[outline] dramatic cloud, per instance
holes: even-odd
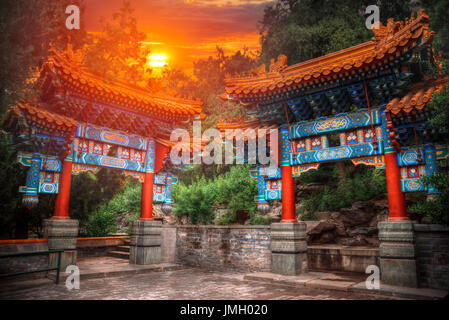
[[[136,9],[135,13],[141,30],[148,34],[148,44],[154,52],[160,51],[168,54],[173,63],[185,66],[200,57],[204,57],[214,53],[216,44],[230,51],[234,51],[246,46],[253,50],[258,48],[258,22],[262,17],[264,7],[272,1],[262,0],[135,0],[130,3]],[[93,31],[101,31],[101,25],[99,21],[101,17],[107,18],[121,6],[123,0],[86,0],[86,19],[87,29]]]

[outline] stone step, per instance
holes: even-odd
[[[126,259],[128,260],[130,255],[129,252],[117,251],[109,251],[108,254],[108,256],[119,258]]]
[[[187,266],[165,263],[149,265],[136,265],[121,263],[110,264],[108,268],[100,264],[94,267],[91,266],[86,268],[81,261],[79,264],[80,272],[80,281],[91,279],[114,277],[118,277],[128,275],[143,274],[153,272],[162,272],[189,269]],[[65,285],[66,278],[70,275],[64,272],[60,272],[60,285]],[[52,271],[48,273],[47,278],[53,282],[56,278],[56,271]],[[47,286],[49,282],[45,282]]]
[[[129,254],[130,250],[130,246],[129,245],[125,245],[123,246],[118,246],[116,247],[116,251],[128,252]]]

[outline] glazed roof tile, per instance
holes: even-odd
[[[287,66],[287,56],[279,55],[277,62],[272,59],[269,72],[265,72],[265,65],[249,72],[249,77],[225,78],[225,92],[229,95],[238,95],[239,97],[251,95],[265,95],[269,93],[286,89],[292,86],[306,86],[312,82],[319,81],[355,71],[367,71],[371,66],[387,62],[401,53],[416,45],[420,38],[423,44],[433,40],[434,32],[429,30],[429,17],[421,10],[415,20],[413,14],[410,20],[406,19],[405,23],[401,22],[395,22],[390,18],[386,27],[381,24],[379,29],[373,29],[374,36],[371,41],[320,57],[296,64],[291,66]],[[226,99],[227,95],[221,97]]]
[[[74,130],[78,126],[77,122],[70,118],[53,113],[48,111],[43,108],[41,104],[36,104],[28,102],[19,102],[17,105],[9,109],[8,114],[5,120],[7,122],[14,117],[23,115],[27,120],[35,123],[44,128],[52,130],[57,130],[65,132],[69,132]]]
[[[54,75],[57,80],[56,83],[66,90],[91,97],[93,96],[103,100],[113,102],[121,108],[139,112],[150,116],[153,115],[169,117],[174,117],[178,119],[184,119],[191,116],[202,116],[202,102],[198,99],[195,100],[179,98],[166,95],[157,95],[143,88],[120,81],[107,82],[101,77],[90,71],[79,63],[75,62],[71,59],[72,51],[61,53],[53,50],[52,55],[49,59],[43,66],[41,76],[45,78],[49,74]]]
[[[411,90],[411,91],[401,98],[396,98],[392,100],[387,104],[386,109],[386,113],[390,115],[393,118],[399,117],[415,113],[423,112],[426,108],[426,106],[432,99],[432,95],[437,92],[441,92],[449,83],[449,77],[444,77],[434,80],[429,80],[416,84]]]

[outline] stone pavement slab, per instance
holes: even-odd
[[[334,290],[348,292],[356,292],[368,295],[378,295],[410,299],[443,299],[448,297],[449,291],[441,290],[426,288],[410,288],[380,284],[380,289],[376,290],[371,290],[366,288],[365,279],[367,275],[354,273],[332,272],[310,272],[295,276],[288,276],[264,272],[257,272],[244,275],[244,278],[246,280],[263,282],[273,284],[287,285],[317,289]]]
[[[364,300],[397,299],[397,297],[386,297],[379,295],[367,295],[362,292],[348,292],[307,287],[303,285],[299,286],[243,280],[243,273],[224,271],[220,271],[196,268],[179,270],[145,273],[141,274],[133,274],[117,277],[86,279],[80,281],[80,290],[68,290],[62,281],[58,286],[50,281],[34,286],[14,286],[5,287],[0,285],[0,299],[41,300],[83,300],[87,299],[102,300],[140,299],[151,300],[176,300],[180,299],[193,300],[336,300]]]
[[[412,299],[443,299],[449,296],[449,291],[427,288],[411,288],[395,286],[380,283],[380,288],[376,291],[383,295],[388,295],[400,297],[404,297]],[[350,291],[357,292],[367,292],[365,282],[360,282],[349,289]],[[373,289],[369,291],[374,291]]]
[[[165,263],[150,265],[140,265],[130,264],[128,260],[112,257],[91,257],[79,259],[78,258],[77,265],[80,271],[80,279],[82,280],[98,278],[103,278],[120,276],[153,272],[171,271],[186,268],[185,266],[175,264]],[[70,275],[60,272],[60,281],[65,281],[66,277]],[[48,275],[50,279],[55,279],[56,275],[56,272],[52,272]]]

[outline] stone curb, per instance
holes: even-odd
[[[101,272],[90,272],[84,273],[80,269],[80,281],[84,280],[93,279],[105,278],[118,277],[130,275],[135,275],[156,272],[176,271],[179,270],[188,269],[189,267],[187,266],[171,264],[167,265],[162,264],[160,265],[147,265],[149,266],[136,265],[137,269],[121,270]],[[69,276],[62,271],[60,274],[60,280],[59,284],[64,284],[66,278]],[[54,271],[47,276],[54,281],[56,275]]]
[[[449,297],[449,292],[444,290],[425,288],[410,288],[386,285],[380,284],[380,290],[370,290],[366,288],[365,281],[360,282],[356,282],[348,280],[334,280],[322,279],[330,274],[313,272],[298,276],[285,276],[268,273],[259,273],[247,274],[242,278],[245,280],[254,281],[298,287],[304,287],[316,289],[336,290],[338,291],[362,293],[367,295],[388,296],[407,299],[428,300],[440,300]]]

